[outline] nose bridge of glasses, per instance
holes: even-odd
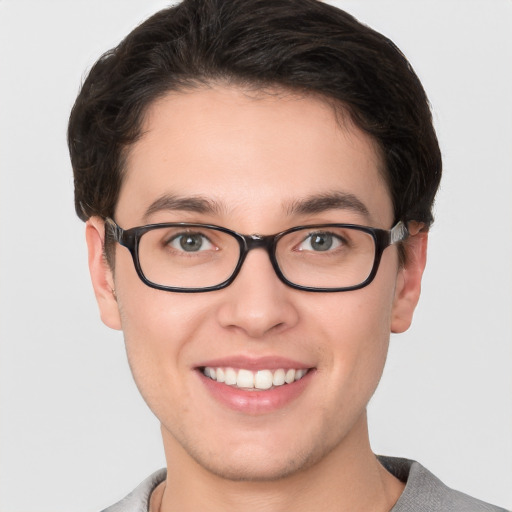
[[[252,234],[250,235],[240,235],[244,241],[244,246],[241,253],[238,268],[235,275],[237,275],[249,252],[255,249],[261,249],[266,252],[272,267],[279,278],[281,279],[281,273],[275,257],[275,246],[278,236],[274,235],[266,235]]]
[[[246,248],[245,252],[247,253],[252,250],[260,248],[266,250],[270,256],[273,248],[275,236],[271,235],[265,235],[253,234],[251,235],[244,235],[244,239]]]

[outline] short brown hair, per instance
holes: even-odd
[[[387,38],[359,22],[346,12],[316,0],[185,0],[178,5],[158,12],[131,32],[117,47],[105,53],[92,68],[83,85],[71,113],[68,132],[68,142],[74,174],[76,212],[83,221],[92,216],[113,217],[122,180],[125,150],[138,139],[144,114],[154,101],[168,92],[192,88],[219,81],[255,88],[277,87],[319,95],[340,106],[349,114],[357,126],[372,137],[381,151],[396,220],[416,220],[429,225],[432,220],[432,206],[441,176],[441,157],[427,97],[417,76],[400,50]]]

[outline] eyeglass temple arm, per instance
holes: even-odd
[[[114,220],[106,216],[105,221],[105,225],[106,237],[107,235],[107,229],[109,229],[111,234],[112,238],[118,242],[122,242],[121,241],[123,233],[122,227],[121,229]]]
[[[389,244],[391,245],[404,240],[409,237],[409,231],[406,225],[400,220],[390,231],[390,235]]]

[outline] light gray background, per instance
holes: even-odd
[[[67,116],[86,68],[138,23],[168,2],[153,0],[75,0],[71,1],[1,0],[0,5],[0,433],[0,510],[4,512],[95,511],[116,501],[152,471],[164,464],[158,425],[138,395],[127,368],[121,335],[101,325],[87,271],[83,224],[73,214],[71,171],[65,142]],[[377,453],[405,456],[419,460],[451,486],[503,506],[512,507],[512,280],[511,269],[512,247],[512,2],[504,0],[352,1],[338,1],[339,5],[392,38],[410,59],[428,91],[444,156],[445,174],[437,205],[423,294],[413,327],[408,333],[393,338],[388,364],[381,386],[371,403],[370,414],[373,446]]]

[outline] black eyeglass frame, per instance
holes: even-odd
[[[162,223],[145,225],[124,230],[112,218],[105,218],[105,229],[110,228],[110,234],[115,241],[129,250],[138,276],[149,287],[165,291],[183,293],[195,293],[219,290],[229,286],[236,278],[242,266],[249,251],[258,248],[262,248],[266,250],[274,270],[279,279],[285,284],[295,289],[313,292],[340,292],[360,289],[370,284],[376,276],[383,252],[389,246],[404,240],[410,235],[405,222],[399,221],[389,230],[358,225],[338,223],[306,225],[296,226],[273,235],[245,235],[221,226],[197,223]],[[230,235],[236,239],[240,248],[240,254],[238,262],[232,274],[225,280],[218,285],[199,288],[183,288],[160,285],[147,279],[142,270],[138,255],[139,244],[141,236],[149,231],[166,227],[203,228],[219,231]],[[298,285],[288,280],[281,271],[276,256],[276,247],[279,240],[287,234],[304,229],[316,229],[329,227],[346,228],[362,231],[372,236],[375,243],[375,253],[373,266],[368,276],[362,283],[348,287],[328,288],[321,288]]]

